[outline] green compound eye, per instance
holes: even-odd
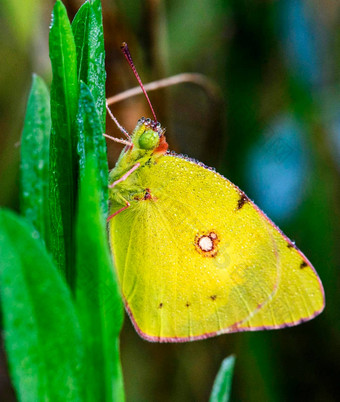
[[[158,133],[153,130],[149,129],[142,134],[139,139],[139,146],[141,149],[150,150],[154,148],[158,145],[159,140],[159,136]]]

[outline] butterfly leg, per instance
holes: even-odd
[[[140,167],[140,163],[138,162],[128,171],[120,178],[108,186],[109,188],[113,188],[115,186],[119,183],[123,181],[136,170]],[[112,218],[120,213],[126,209],[130,206],[130,203],[126,200],[124,198],[124,202],[127,204],[125,206],[121,208],[117,211],[111,215],[107,218],[107,222],[111,220]]]
[[[102,135],[107,138],[118,143],[131,147],[133,146],[132,142],[130,141],[125,140],[123,139],[117,138],[110,136],[105,133],[102,134]]]
[[[139,162],[135,165],[120,178],[111,184],[110,183],[109,188],[113,188],[115,186],[119,183],[123,181],[136,170],[140,167],[140,163]]]
[[[107,222],[109,222],[112,218],[120,213],[126,209],[130,206],[130,203],[129,202],[125,200],[126,204],[126,205],[111,215],[107,218]]]

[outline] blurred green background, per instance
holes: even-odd
[[[128,401],[206,401],[219,366],[223,358],[232,353],[237,355],[232,393],[232,401],[339,401],[340,349],[340,284],[338,272],[340,268],[340,91],[340,3],[332,0],[267,0],[103,0],[104,26],[107,57],[107,97],[137,85],[120,51],[120,42],[127,41],[144,83],[183,72],[200,72],[216,83],[215,91],[188,83],[152,92],[150,96],[159,119],[167,129],[167,137],[172,150],[186,154],[214,167],[245,191],[305,253],[315,266],[324,284],[326,295],[326,311],[314,320],[298,327],[276,331],[234,334],[186,344],[152,344],[139,339],[127,318],[121,337],[122,362]],[[36,72],[50,82],[51,76],[48,54],[48,33],[53,1],[31,0],[3,0],[0,10],[0,204],[17,210],[18,198],[20,137],[32,72]],[[135,97],[115,105],[111,108],[124,127],[132,131],[139,117],[150,114],[144,97]],[[3,355],[0,367],[0,400],[15,401],[10,389]],[[72,19],[82,1],[69,0],[64,2]],[[109,165],[114,165],[120,149],[109,143]],[[115,127],[108,121],[108,134],[117,135]]]

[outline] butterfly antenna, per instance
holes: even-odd
[[[145,96],[147,100],[154,118],[155,122],[157,123],[158,121],[155,113],[150,100],[142,82],[137,71],[132,59],[128,46],[126,42],[122,42],[121,49],[133,72]]]

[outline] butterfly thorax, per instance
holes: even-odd
[[[109,194],[110,200],[124,205],[124,200],[129,201],[138,194],[144,192],[144,187],[140,181],[138,171],[141,168],[157,163],[157,160],[167,151],[168,145],[165,138],[165,129],[161,127],[160,123],[153,121],[149,119],[141,118],[138,122],[136,127],[133,132],[131,138],[132,146],[126,146],[123,150],[114,168],[110,173],[109,178],[109,184],[111,185],[118,180],[127,175],[125,179],[121,181],[111,188]],[[130,174],[127,173],[136,166],[138,168]]]

